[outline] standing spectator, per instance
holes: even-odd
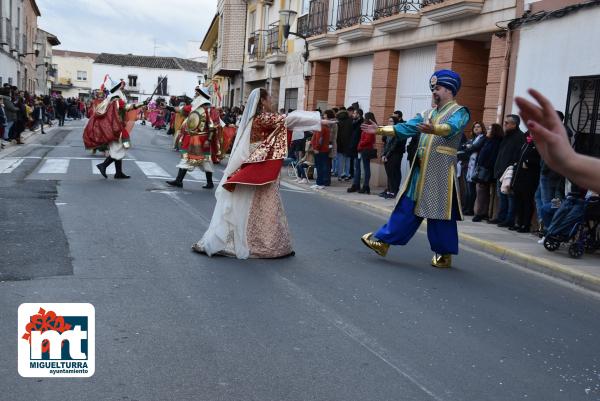
[[[329,142],[328,165],[331,166],[333,165],[333,170],[335,171],[337,166],[336,165],[338,149],[337,148],[337,140],[338,124],[329,124]],[[324,115],[326,119],[333,121],[335,120],[335,114],[333,110],[329,109],[324,112]],[[329,182],[330,182],[331,177],[330,175]]]
[[[324,189],[323,188],[330,185],[330,180],[328,160],[329,160],[329,149],[330,133],[327,125],[322,124],[321,131],[314,131],[311,141],[311,146],[314,153],[315,165],[317,172],[316,184],[312,188]]]
[[[484,125],[480,122],[475,122],[472,127],[473,138],[466,144],[465,149],[469,156],[465,177],[466,179],[466,196],[464,210],[464,215],[474,215],[474,206],[476,198],[476,184],[473,180],[478,153],[485,143],[486,133]]]
[[[483,145],[477,156],[474,176],[471,178],[476,180],[476,197],[475,201],[473,222],[478,222],[488,218],[492,213],[490,201],[491,196],[494,195],[496,190],[493,175],[494,167],[498,153],[499,148],[503,135],[502,127],[498,124],[492,124],[488,132],[486,133]],[[479,176],[479,170],[484,169],[482,176]]]
[[[11,134],[13,129],[14,124],[17,118],[17,114],[19,110],[12,101],[10,96],[2,96],[4,107],[5,116],[6,120],[4,132],[2,137],[6,142],[13,138]]]
[[[350,113],[353,110],[347,110],[343,108],[336,115],[338,122],[337,142],[338,156],[338,181],[348,181],[350,178],[350,156],[349,156],[352,138],[352,121]]]
[[[497,187],[497,196],[499,200],[499,208],[498,213],[495,219],[488,221],[493,224],[497,224],[500,227],[510,227],[514,225],[514,198],[512,194],[503,194],[501,191],[501,178],[507,168],[514,165],[518,160],[521,148],[525,142],[524,133],[519,129],[520,119],[518,115],[507,115],[504,121],[505,135],[500,145],[497,158],[494,167],[494,178],[498,180]]]
[[[58,120],[59,120],[59,126],[64,126],[65,116],[65,115],[67,108],[65,101],[62,96],[59,96],[56,102],[56,107],[55,107]]]
[[[360,120],[360,125],[358,125],[359,131],[360,132],[359,141],[356,147],[357,152],[354,165],[354,170],[353,185],[346,191],[370,194],[370,167],[371,159],[377,158],[377,152],[375,148],[375,134],[369,133],[362,130],[360,126],[363,122],[368,125],[377,125],[377,122],[373,113],[369,112],[365,113],[365,119],[362,118],[362,110],[358,109],[356,112],[358,119],[355,118],[355,122]],[[364,171],[364,176],[363,187],[360,186],[361,176],[361,166]]]
[[[0,98],[0,138],[4,139],[4,135],[5,129],[7,124],[6,115],[4,108],[4,99],[1,95]],[[5,145],[4,144],[3,140],[1,140],[0,143],[0,148],[3,149]]]
[[[36,124],[40,124],[41,134],[45,134],[44,129],[44,123],[46,116],[45,109],[41,99],[37,99],[35,103],[34,109],[32,114],[34,122],[34,127]]]
[[[387,178],[387,189],[379,195],[387,199],[395,198],[398,192],[401,180],[401,164],[406,145],[406,139],[403,139],[398,136],[393,137],[383,137],[384,141],[385,141],[382,158],[381,159],[384,164]],[[404,121],[397,117],[398,110],[388,120],[388,125],[395,125]]]
[[[15,143],[20,145],[24,144],[21,139],[21,133],[25,130],[27,119],[25,100],[23,96],[19,94],[17,101],[15,105],[17,109],[16,118],[15,122],[12,128],[12,135],[10,139]]]
[[[521,149],[518,161],[516,164],[511,186],[514,193],[516,224],[508,229],[514,230],[520,233],[525,233],[530,231],[530,225],[534,209],[534,196],[539,182],[540,168],[540,156],[536,148],[532,138],[528,132],[525,137],[526,141],[523,145]]]

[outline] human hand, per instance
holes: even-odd
[[[373,124],[368,124],[365,123],[361,124],[361,130],[366,133],[373,134],[375,134],[377,130],[377,125]]]
[[[575,153],[569,142],[566,130],[559,118],[551,102],[539,92],[530,88],[529,93],[539,104],[535,104],[521,97],[517,97],[515,101],[520,110],[519,113],[527,125],[532,135],[539,153],[550,168],[560,173],[563,173],[563,168],[573,157]]]
[[[427,123],[423,123],[417,124],[417,128],[420,130],[418,131],[429,134],[433,134],[435,129],[434,125],[430,122],[425,122]]]

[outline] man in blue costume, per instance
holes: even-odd
[[[434,73],[429,81],[435,107],[417,115],[409,121],[391,126],[375,127],[364,125],[363,130],[380,135],[391,136],[395,135],[403,139],[421,134],[417,150],[409,176],[405,182],[394,210],[387,223],[376,232],[365,234],[362,238],[363,243],[381,256],[386,255],[390,245],[406,245],[414,235],[424,218],[427,218],[427,232],[431,250],[435,253],[431,262],[433,266],[441,268],[451,268],[451,254],[458,254],[458,243],[457,220],[462,220],[462,214],[456,174],[457,152],[463,131],[470,118],[470,112],[466,107],[458,105],[454,99],[461,85],[461,77],[452,70],[441,70]]]

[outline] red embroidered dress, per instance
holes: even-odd
[[[272,113],[262,113],[255,117],[252,124],[250,140],[250,155],[240,168],[229,177],[223,187],[230,191],[234,190],[236,184],[250,185],[259,186],[274,182],[278,179],[280,171],[287,153],[287,130],[285,124],[285,116]]]

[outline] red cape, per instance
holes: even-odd
[[[89,149],[93,149],[117,140],[119,139],[123,126],[119,118],[116,102],[110,102],[105,113],[103,114],[94,113],[89,120],[83,132],[83,139],[85,147]]]

